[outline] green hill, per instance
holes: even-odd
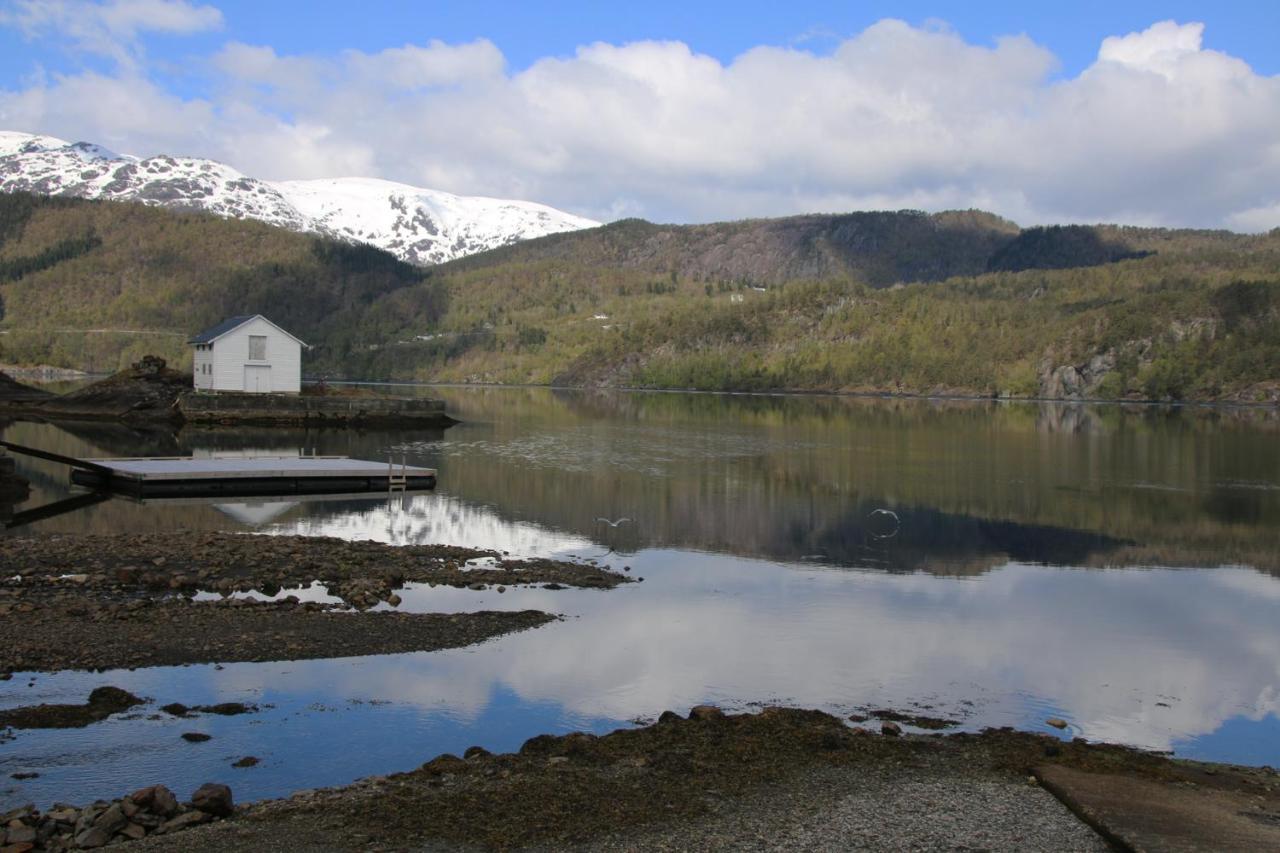
[[[357,345],[352,338],[355,321],[372,322],[378,298],[405,287],[417,287],[412,303],[418,316],[431,316],[426,273],[379,250],[318,239],[259,223],[127,204],[0,193],[0,351],[0,360],[116,370],[150,352],[189,366],[186,337],[235,313],[265,313],[309,343],[321,344],[331,354]]]
[[[1254,237],[1223,232],[1099,226],[1023,228],[981,211],[820,215],[689,226],[658,225],[635,220],[525,242],[430,269],[413,268],[384,253],[246,222],[127,205],[0,195],[0,360],[114,368],[150,351],[186,364],[184,335],[232,314],[262,311],[312,344],[307,372],[339,377],[742,390],[870,391],[1064,397],[1275,400],[1280,396],[1280,231]]]

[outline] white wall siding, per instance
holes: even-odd
[[[271,383],[270,391],[277,393],[300,393],[301,344],[261,318],[255,318],[214,341],[210,351],[195,351],[197,362],[202,355],[211,359],[213,373],[207,377],[208,385],[201,385],[198,372],[196,387],[217,390],[237,391],[252,390],[245,387],[245,367],[270,365]],[[266,360],[249,360],[249,338],[256,335],[266,336]]]
[[[205,368],[211,365],[213,355],[212,350],[204,349],[197,345],[193,354],[193,371],[194,387],[199,390],[211,390],[213,386],[213,375],[210,368],[208,372]]]

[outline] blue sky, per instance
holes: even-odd
[[[1045,2],[748,2],[673,2],[669,0],[632,4],[593,2],[411,2],[404,0],[325,3],[303,0],[225,0],[213,3],[225,18],[225,28],[193,38],[154,37],[148,46],[155,59],[175,62],[211,50],[228,39],[273,46],[283,53],[331,53],[350,48],[367,51],[436,39],[458,43],[486,37],[500,48],[516,70],[546,56],[569,55],[579,46],[600,40],[617,44],[643,39],[678,40],[725,62],[757,45],[804,45],[814,50],[829,50],[839,37],[847,37],[886,17],[900,18],[916,25],[940,19],[971,42],[989,43],[999,36],[1025,33],[1057,54],[1064,74],[1075,75],[1092,61],[1104,36],[1140,30],[1161,19],[1206,22],[1209,46],[1242,58],[1261,74],[1280,74],[1280,3],[1272,0],[1223,0],[1213,3],[1164,0]],[[13,29],[0,29],[0,79],[15,80],[38,63],[52,70],[71,70],[91,59],[45,41],[28,41]],[[174,85],[193,86],[192,79],[178,72]]]
[[[0,0],[0,128],[94,141],[138,155],[169,153],[216,158],[258,178],[283,179],[367,175],[462,193],[531,198],[602,220],[627,215],[685,221],[868,207],[984,207],[1023,222],[1109,220],[1142,224],[1209,225],[1258,230],[1280,226],[1280,2],[868,3],[802,2],[496,3],[387,2],[323,3],[282,0]]]

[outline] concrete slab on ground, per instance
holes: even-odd
[[[1045,765],[1034,770],[1042,785],[1103,835],[1124,850],[1180,853],[1195,851],[1247,851],[1280,850],[1280,787],[1261,791],[1192,782],[1188,780],[1163,781],[1127,776],[1087,772],[1063,766]]]

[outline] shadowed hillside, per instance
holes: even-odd
[[[901,282],[932,281],[985,271],[990,256],[1019,235],[1017,225],[982,211],[956,211],[930,215],[917,211],[815,215],[694,225],[659,225],[640,220],[623,220],[603,227],[521,243],[451,263],[447,269],[462,271],[506,265],[568,264],[586,268],[628,270],[696,282],[723,282],[768,286],[794,280],[847,279],[881,287]]]
[[[177,364],[190,364],[185,339],[197,331],[235,314],[264,313],[308,342],[338,354],[361,344],[352,338],[355,321],[376,325],[374,301],[392,291],[425,282],[425,272],[377,249],[317,238],[259,223],[126,204],[0,193],[0,322],[5,333],[0,339],[0,361],[46,363],[113,370],[154,352]],[[418,288],[411,302],[422,317],[434,314],[431,288]]]

